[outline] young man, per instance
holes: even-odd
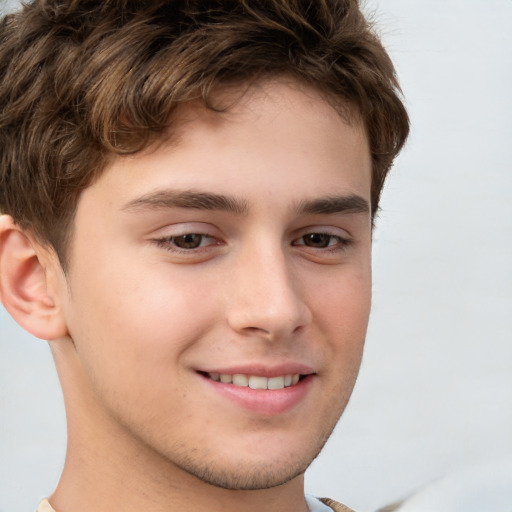
[[[291,1],[278,0],[222,1],[38,0],[4,19],[0,30],[0,207],[0,289],[3,305],[29,333],[49,341],[64,393],[68,425],[68,451],[60,483],[39,511],[267,511],[348,510],[343,505],[304,497],[303,473],[321,449],[346,406],[358,372],[371,305],[371,229],[384,179],[408,132],[407,115],[397,93],[398,86],[390,60],[353,0]]]

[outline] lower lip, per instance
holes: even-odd
[[[277,390],[255,390],[248,387],[243,387],[212,380],[205,376],[201,376],[216,392],[227,398],[243,409],[262,415],[272,416],[284,413],[296,406],[305,398],[312,384],[314,375],[308,375],[300,380],[296,385]]]

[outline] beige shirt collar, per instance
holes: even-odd
[[[55,511],[51,506],[48,500],[47,499],[43,499],[38,508],[36,512],[55,512]]]

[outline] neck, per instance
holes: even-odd
[[[302,475],[285,484],[268,489],[256,490],[228,490],[206,483],[165,461],[158,461],[135,450],[113,451],[107,440],[91,445],[85,444],[72,436],[68,443],[68,450],[64,469],[58,486],[50,501],[57,512],[83,512],[91,510],[98,512],[132,512],[149,509],[153,512],[175,512],[186,510],[193,510],[197,512],[238,512],[242,509],[246,512],[295,512],[308,510],[304,500],[303,479]]]
[[[83,392],[88,388],[81,383],[70,382],[71,375],[81,375],[77,368],[69,369],[69,357],[64,368],[58,368],[64,391],[68,425],[68,443],[66,459],[61,479],[49,502],[57,512],[118,512],[133,512],[143,510],[155,512],[176,512],[186,510],[198,512],[262,512],[308,512],[305,500],[302,474],[286,483],[269,489],[253,490],[228,490],[205,482],[177,466],[152,448],[140,441],[128,430],[107,415],[93,391]]]

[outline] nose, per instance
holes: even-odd
[[[262,250],[245,257],[241,256],[231,275],[229,282],[229,301],[227,315],[228,322],[231,328],[241,334],[247,336],[261,337],[274,341],[288,338],[309,324],[312,317],[311,312],[300,289],[300,283],[295,279],[293,270],[282,250],[266,251]]]

